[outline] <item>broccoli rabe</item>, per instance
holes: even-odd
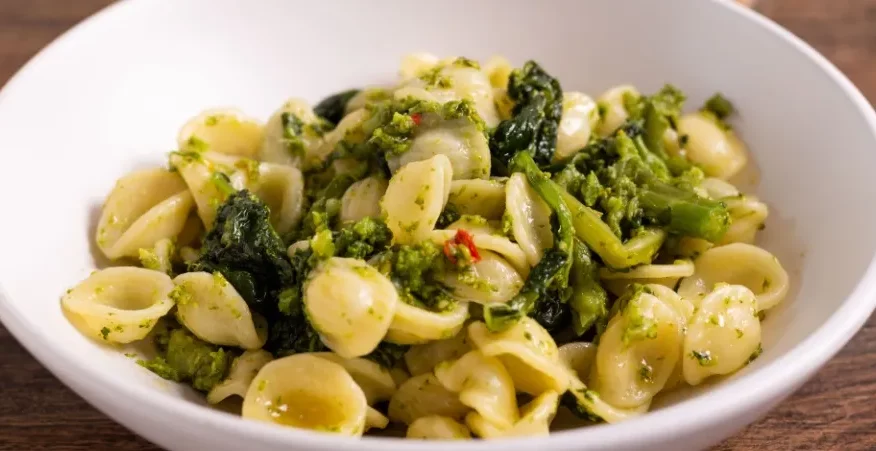
[[[442,103],[409,97],[399,99],[391,99],[366,104],[367,115],[364,121],[354,129],[348,132],[327,157],[324,166],[340,159],[352,159],[371,162],[379,168],[383,168],[386,158],[402,154],[411,148],[416,133],[419,128],[432,126],[439,122],[463,119],[473,123],[477,130],[486,133],[486,126],[470,99],[453,100]]]
[[[285,355],[300,352],[317,352],[325,348],[303,310],[303,286],[309,273],[324,259],[333,256],[367,259],[388,249],[392,239],[392,233],[383,222],[372,218],[366,217],[354,223],[346,225],[338,231],[333,232],[326,229],[321,230],[311,241],[310,246],[296,249],[289,258],[294,283],[288,286],[279,294],[278,305],[279,314],[270,319],[269,336],[265,347],[278,355]],[[331,253],[315,252],[314,243],[323,237],[327,237],[328,243],[321,243],[322,247],[331,249]]]
[[[618,238],[630,238],[641,233],[643,226],[651,225],[663,228],[670,232],[715,241],[721,238],[729,226],[729,214],[724,204],[699,197],[691,187],[691,180],[696,180],[696,174],[701,174],[698,168],[692,168],[676,177],[672,176],[666,162],[650,150],[644,142],[641,125],[634,122],[625,125],[611,137],[594,141],[573,158],[570,164],[575,166],[575,170],[562,170],[556,180],[564,184],[569,192],[580,200],[592,203],[591,207],[605,210],[605,221]],[[590,174],[595,174],[598,182],[594,181]]]
[[[572,323],[574,330],[579,337],[599,321],[603,320],[608,314],[607,308],[608,298],[607,293],[600,283],[598,274],[599,270],[598,264],[592,259],[589,248],[582,242],[576,238],[570,281],[572,289],[572,295],[568,302],[572,312]]]
[[[315,114],[323,118],[333,125],[337,125],[345,115],[346,107],[349,101],[360,92],[358,89],[351,89],[334,94],[320,101],[314,108]]]
[[[138,360],[137,363],[165,379],[191,384],[196,390],[207,392],[224,379],[228,371],[234,355],[222,348],[211,344],[199,339],[177,323],[173,322],[166,329],[156,330],[155,339],[158,356],[149,360]]]
[[[248,190],[241,190],[230,195],[220,207],[213,227],[205,236],[199,257],[190,266],[190,271],[220,272],[234,287],[252,309],[267,316],[275,311],[280,292],[286,287],[295,284],[292,268],[286,255],[286,247],[270,223],[269,211],[265,204]]]
[[[380,255],[374,264],[383,274],[387,275],[396,287],[401,300],[410,304],[427,308],[431,310],[442,311],[452,308],[456,303],[449,290],[443,284],[438,281],[441,274],[445,271],[447,263],[446,257],[439,246],[430,241],[425,241],[414,245],[398,245]]]
[[[520,291],[507,303],[498,303],[486,305],[483,312],[485,322],[488,328],[493,331],[503,331],[537,309],[539,302],[546,299],[552,284],[557,277],[562,275],[570,260],[569,254],[556,248],[552,248],[547,250],[539,262],[534,266]],[[552,303],[547,307],[553,307]],[[552,319],[555,315],[549,315]]]
[[[701,110],[710,112],[716,116],[719,120],[723,120],[732,115],[735,111],[735,109],[731,102],[720,93],[716,93],[706,101]]]
[[[527,151],[541,167],[551,164],[556,147],[557,132],[562,113],[563,94],[559,81],[548,74],[534,61],[527,61],[522,69],[515,69],[510,76],[507,89],[509,98],[516,102],[510,119],[501,122],[495,130],[490,140],[490,152],[496,162],[493,166],[495,172],[507,170],[507,165],[518,152]]]

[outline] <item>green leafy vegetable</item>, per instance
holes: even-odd
[[[174,323],[171,327],[156,332],[155,341],[159,356],[149,360],[137,360],[138,364],[152,371],[161,377],[170,380],[189,383],[197,390],[207,392],[224,379],[228,371],[234,356],[222,348],[200,340],[183,327]]]
[[[347,103],[356,95],[361,91],[357,89],[351,89],[334,94],[320,101],[314,108],[315,113],[333,125],[337,125],[345,115]]]
[[[508,87],[508,96],[516,103],[512,112],[514,116],[500,123],[492,135],[490,142],[491,154],[498,164],[493,167],[505,168],[519,151],[528,151],[539,165],[546,166],[551,163],[556,148],[557,130],[562,114],[562,89],[559,81],[548,74],[534,61],[528,61],[523,68],[514,70],[509,78]]]
[[[596,323],[605,319],[608,313],[607,309],[608,297],[605,289],[601,286],[598,274],[599,266],[592,260],[589,248],[582,242],[576,238],[571,275],[572,294],[569,302],[572,312],[572,324],[576,334],[580,336],[589,330]]]
[[[204,238],[200,255],[190,266],[191,271],[219,272],[230,282],[251,308],[266,316],[275,311],[280,292],[287,286],[295,283],[292,268],[286,255],[286,248],[282,241],[270,224],[269,212],[264,203],[248,190],[232,193],[220,207],[213,227]]]
[[[702,109],[703,110],[713,113],[719,120],[723,120],[732,115],[735,111],[735,109],[731,102],[720,93],[716,93],[706,101]]]

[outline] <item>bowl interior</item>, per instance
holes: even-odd
[[[762,24],[729,7],[703,0],[551,2],[550,6],[520,1],[446,1],[437,6],[401,1],[340,5],[332,2],[193,0],[187,2],[135,1],[118,6],[66,36],[19,75],[0,96],[0,146],[4,159],[0,188],[6,195],[0,238],[0,302],[8,313],[4,320],[24,323],[32,340],[116,378],[201,402],[197,396],[150,375],[117,351],[84,338],[68,322],[60,310],[59,296],[95,268],[94,228],[102,202],[118,177],[137,167],[165,164],[180,125],[206,107],[234,106],[264,119],[290,96],[313,100],[342,89],[393,80],[402,54],[417,51],[482,58],[501,53],[518,65],[531,57],[560,79],[565,90],[580,90],[594,96],[612,85],[629,82],[650,93],[669,81],[686,92],[691,110],[718,89],[734,102],[741,114],[732,122],[750,148],[760,176],[745,175],[745,184],[759,177],[756,192],[772,209],[759,243],[779,257],[794,281],[791,296],[764,321],[764,355],[733,378],[755,372],[779,358],[819,328],[847,299],[867,269],[876,249],[876,212],[864,206],[876,197],[871,168],[876,167],[876,140],[865,116],[837,82],[806,54]],[[672,399],[673,404],[696,394],[687,393]]]

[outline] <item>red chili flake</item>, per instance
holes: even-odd
[[[464,229],[458,229],[456,235],[451,239],[446,240],[443,248],[445,255],[451,263],[456,264],[456,259],[453,252],[453,245],[463,245],[467,247],[471,256],[473,262],[475,263],[480,261],[481,257],[474,242],[472,235]]]
[[[422,120],[421,114],[417,113],[415,113],[411,115],[411,117],[414,123],[418,126],[421,124],[421,120]]]
[[[453,252],[453,248],[452,248],[454,244],[453,239],[448,239],[444,244],[443,248],[443,252],[446,257],[452,264],[456,265],[456,259]]]
[[[481,260],[481,257],[474,242],[472,235],[463,229],[459,229],[456,234],[454,239],[456,243],[465,245],[469,250],[470,254],[472,257],[473,262],[477,262]]]

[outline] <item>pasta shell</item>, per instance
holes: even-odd
[[[248,116],[239,110],[231,108],[217,108],[204,111],[187,122],[180,131],[177,140],[180,149],[190,146],[193,140],[197,140],[205,144],[208,150],[225,154],[254,158],[258,155],[261,146],[263,134],[263,125],[257,120]]]
[[[504,183],[494,180],[471,179],[469,180],[454,180],[451,184],[448,204],[455,206],[459,213],[465,215],[476,215],[488,219],[499,220],[505,209],[505,190]]]
[[[608,90],[601,95],[598,99],[598,105],[603,111],[597,129],[598,134],[603,137],[611,135],[626,121],[629,116],[624,103],[624,97],[629,96],[640,96],[639,92],[633,85],[619,85]]]
[[[357,383],[342,366],[329,360],[309,354],[297,354],[275,360],[263,366],[250,386],[244,399],[242,414],[245,418],[299,428],[316,430],[351,436],[362,436],[366,427],[366,418],[369,411],[365,395]]]
[[[304,287],[304,307],[310,321],[319,334],[323,343],[341,357],[348,358],[363,356],[373,351],[383,339],[393,320],[397,307],[404,304],[399,302],[397,293],[391,280],[360,259],[332,257],[312,272]]]
[[[439,381],[433,373],[429,372],[412,377],[400,385],[398,389],[390,400],[388,410],[389,418],[393,421],[410,425],[419,418],[438,415],[461,420],[470,409],[466,405],[462,404],[456,394],[449,391]]]
[[[372,176],[356,182],[347,189],[341,200],[340,220],[343,222],[354,222],[367,217],[375,218],[379,218],[380,214],[380,201],[383,197],[388,187],[388,183],[386,179],[380,176]]]
[[[133,172],[118,180],[103,206],[96,233],[96,244],[108,258],[137,257],[140,248],[152,248],[160,239],[171,239],[177,236],[183,229],[193,204],[192,196],[187,192],[185,183],[179,176],[164,169],[147,169]]]
[[[691,385],[697,385],[710,376],[728,374],[736,371],[744,366],[759,351],[761,344],[761,328],[757,313],[757,303],[754,293],[743,285],[723,285],[718,287],[702,300],[697,311],[688,324],[684,343],[683,370],[684,380]]]
[[[635,408],[648,403],[663,388],[678,362],[683,338],[684,319],[674,308],[648,292],[642,292],[631,298],[623,309],[610,320],[600,339],[591,376],[591,384],[604,400],[613,406],[624,408]]]
[[[507,330],[496,333],[490,332],[482,321],[473,323],[469,326],[469,337],[476,348],[486,356],[497,357],[509,372],[517,390],[534,395],[538,395],[546,391],[551,390],[561,393],[565,391],[568,385],[568,372],[561,363],[557,347],[551,335],[532,318],[525,317]]]
[[[789,279],[788,274],[774,255],[760,247],[743,243],[734,243],[713,248],[705,252],[694,261],[696,270],[692,276],[682,279],[678,289],[679,294],[697,304],[708,294],[717,283],[723,283],[743,285],[753,292],[757,299],[757,310],[768,310],[779,304],[787,295],[789,288]]]
[[[183,325],[202,340],[215,344],[239,347],[252,350],[261,348],[265,344],[267,337],[267,325],[263,318],[253,315],[245,301],[231,284],[218,272],[212,274],[205,272],[189,272],[177,276],[174,280],[176,287],[170,296],[177,302],[177,317]]]
[[[468,315],[468,302],[458,302],[451,310],[444,312],[434,312],[408,304],[404,302],[399,302],[385,340],[398,344],[420,344],[435,340],[443,339],[455,336],[461,330]]]
[[[452,175],[450,160],[446,156],[438,154],[427,160],[413,162],[400,169],[390,180],[385,194],[381,202],[381,208],[386,217],[386,222],[393,234],[395,242],[401,244],[413,244],[427,239],[435,225],[448,197]]]
[[[471,434],[467,427],[453,419],[448,417],[436,415],[417,418],[408,428],[406,434],[406,438],[411,439],[457,440],[471,439]]]
[[[684,148],[685,155],[688,159],[701,167],[706,175],[726,180],[736,174],[748,163],[748,150],[742,141],[738,139],[732,131],[725,130],[713,119],[706,116],[702,113],[693,113],[681,117],[678,122],[678,131],[680,135],[687,136],[687,142]]]
[[[293,116],[305,125],[315,124],[319,119],[307,102],[299,98],[293,98],[286,101],[270,118],[265,126],[263,140],[259,149],[259,159],[265,162],[301,167],[303,158],[316,152],[323,144],[322,134],[311,127],[303,127],[300,133],[290,140],[285,129],[283,118]]]
[[[588,144],[593,128],[598,124],[599,118],[595,102],[586,94],[579,92],[565,92],[563,96],[563,113],[558,127],[556,148],[553,158],[555,162],[564,161],[572,156]]]
[[[65,310],[74,316],[73,324],[86,336],[114,343],[128,343],[142,339],[153,329],[157,321],[173,307],[173,303],[167,294],[173,289],[173,283],[169,276],[158,271],[134,267],[111,267],[93,273],[69,291],[62,299],[62,305]]]
[[[506,185],[506,213],[511,217],[513,236],[526,256],[530,266],[535,266],[542,258],[544,250],[553,246],[553,233],[550,221],[551,211],[549,207],[531,187],[522,173],[513,173]]]
[[[458,394],[460,402],[476,411],[484,420],[493,424],[500,428],[511,428],[519,418],[514,385],[508,372],[499,360],[485,355],[479,351],[470,351],[454,362],[444,362],[435,368],[435,376],[447,390]]]
[[[545,391],[520,409],[520,419],[510,428],[506,429],[500,428],[485,419],[477,412],[469,413],[466,417],[466,423],[477,436],[484,439],[494,439],[510,437],[525,437],[548,436],[550,432],[550,424],[556,414],[559,403],[559,393],[554,391]]]
[[[269,352],[262,350],[248,350],[234,360],[228,375],[221,383],[213,387],[207,395],[206,399],[209,404],[216,404],[232,396],[237,396],[244,398],[252,382],[261,368],[273,359]]]

